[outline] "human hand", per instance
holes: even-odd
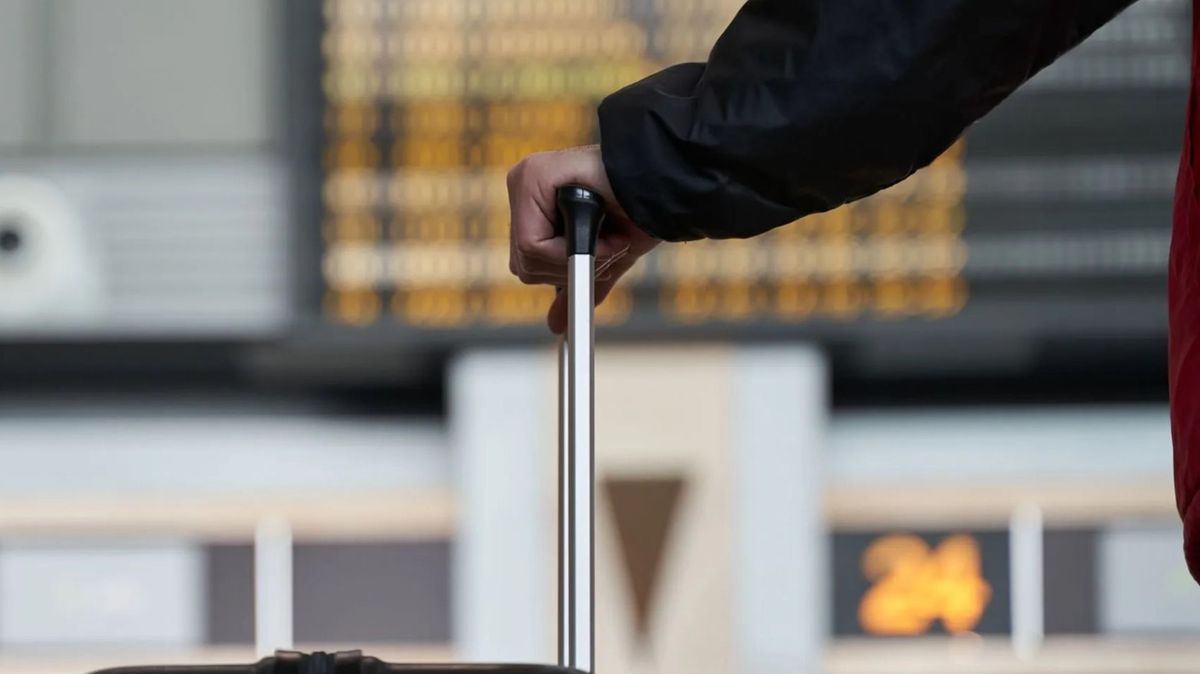
[[[557,215],[556,192],[559,186],[578,183],[595,191],[606,201],[607,217],[597,242],[595,297],[597,306],[604,300],[618,281],[644,255],[660,242],[636,226],[622,210],[615,197],[605,172],[599,146],[594,145],[531,155],[520,162],[509,172],[507,181],[511,214],[510,235],[510,271],[526,284],[543,284],[564,287],[567,279],[567,251],[565,239],[555,234]],[[547,321],[551,331],[559,335],[565,331],[567,318],[566,295],[560,292],[549,310]]]

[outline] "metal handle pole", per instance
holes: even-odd
[[[558,199],[561,221],[568,243],[568,326],[560,356],[559,601],[559,665],[585,672],[594,672],[594,394],[593,325],[595,242],[604,214],[603,202],[598,195],[584,188],[569,186],[560,189]]]
[[[573,614],[570,589],[571,585],[568,572],[571,549],[569,542],[571,538],[571,512],[569,507],[570,481],[570,441],[569,436],[570,422],[568,412],[569,404],[567,399],[569,387],[569,357],[565,336],[559,344],[558,420],[559,428],[558,457],[558,599],[558,663],[566,667],[573,651],[569,638],[568,617]]]

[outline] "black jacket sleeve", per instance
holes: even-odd
[[[716,44],[707,62],[674,66],[617,92],[604,100],[599,109],[603,161],[618,200],[636,224],[664,241],[751,237],[811,213],[828,210],[899,182],[940,155],[972,124],[1037,72],[1131,4],[1133,0],[749,0]]]

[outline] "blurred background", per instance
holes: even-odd
[[[594,108],[603,95],[671,63],[701,59],[741,3],[728,0],[0,0],[0,673],[78,672],[121,664],[247,662],[274,647],[359,648],[393,660],[554,660],[554,342],[541,326],[551,293],[508,278],[506,169],[529,152],[597,142]],[[597,373],[599,668],[615,672],[1102,672],[1138,674],[1191,671],[1200,653],[1200,591],[1185,571],[1173,502],[1165,370],[1165,275],[1171,202],[1189,73],[1189,2],[1142,0],[1005,103],[927,170],[878,196],[747,241],[663,246],[602,308]]]

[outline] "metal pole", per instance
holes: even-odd
[[[560,665],[586,672],[594,672],[594,518],[593,503],[594,467],[593,448],[594,436],[593,413],[593,330],[594,256],[577,254],[569,257],[569,292],[568,328],[562,356],[565,372],[559,386],[566,386],[565,409],[560,460]]]
[[[594,514],[593,338],[595,253],[599,232],[605,216],[603,199],[593,191],[576,184],[558,188],[557,203],[560,217],[556,230],[564,236],[568,252],[568,325],[560,364],[566,374],[560,378],[560,434],[560,524],[559,577],[560,600],[559,623],[560,665],[589,673],[594,672]]]

